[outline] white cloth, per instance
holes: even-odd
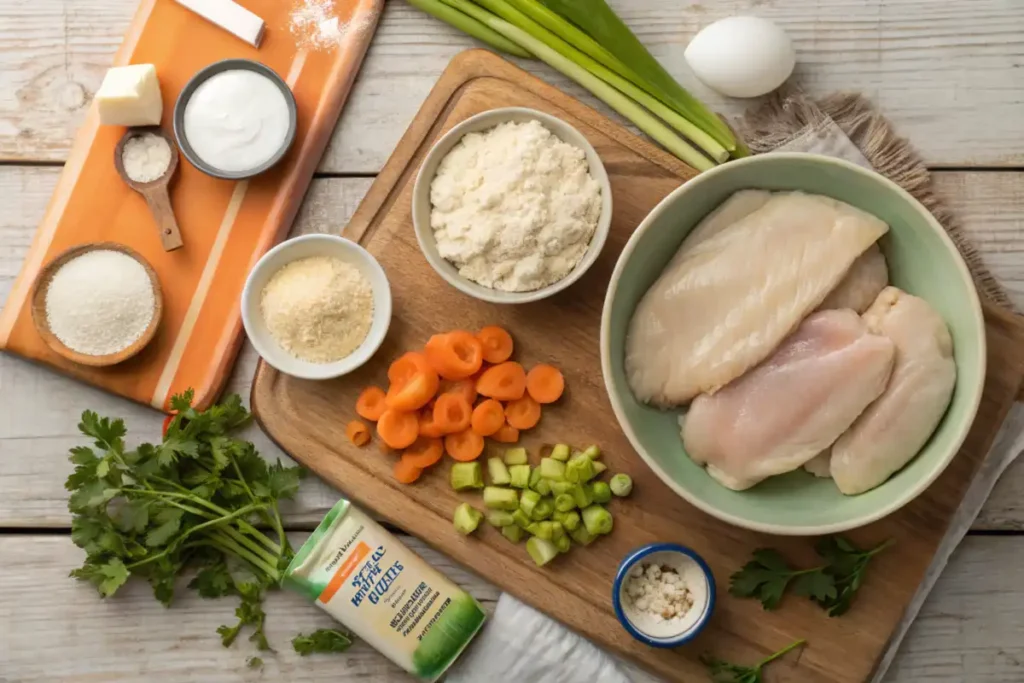
[[[488,626],[447,677],[448,683],[487,683],[498,680],[527,683],[657,683],[657,679],[604,652],[582,637],[504,593]],[[891,639],[870,683],[880,683],[884,678],[905,636],[952,554],[974,522],[1000,476],[1024,449],[1024,404],[1014,404],[978,474],[973,481],[942,542],[923,581]],[[868,168],[870,163],[835,123],[808,130],[776,151],[809,152],[842,158]]]

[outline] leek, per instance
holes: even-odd
[[[540,0],[551,10],[577,26],[597,42],[613,50],[619,60],[630,65],[633,71],[640,75],[643,82],[637,84],[706,131],[729,151],[737,151],[736,139],[732,132],[718,116],[709,110],[674,80],[604,0]]]
[[[575,61],[524,30],[476,5],[468,0],[443,0],[444,3],[470,16],[518,44],[549,65],[577,82],[676,156],[700,171],[708,170],[716,164],[696,150],[680,136],[641,106]],[[593,64],[598,64],[567,44],[563,50]],[[436,3],[442,0],[417,0],[422,3]]]
[[[572,62],[577,69],[581,68],[591,76],[596,76],[671,125],[703,149],[718,162],[725,161],[729,156],[729,151],[696,125],[627,79],[604,66],[511,6],[507,0],[473,0],[478,4],[489,10],[515,27]],[[589,88],[574,75],[546,59],[529,45],[518,38],[495,26],[496,30],[535,53],[542,60]],[[593,91],[595,95],[604,99],[601,94]]]
[[[516,56],[528,59],[532,56],[521,47],[485,25],[452,7],[435,0],[408,0],[409,4],[441,20],[500,51]]]

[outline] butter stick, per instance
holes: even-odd
[[[181,5],[236,36],[242,40],[258,48],[265,32],[265,23],[260,17],[231,0],[175,0]]]

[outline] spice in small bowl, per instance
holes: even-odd
[[[626,630],[636,639],[650,646],[664,648],[675,647],[691,640],[705,627],[714,609],[716,591],[714,577],[703,559],[693,551],[679,544],[659,543],[642,547],[628,555],[620,564],[613,587],[613,603],[617,618]]]
[[[242,298],[242,316],[247,335],[262,358],[281,372],[304,379],[328,379],[349,373],[367,361],[382,343],[391,319],[391,294],[386,276],[376,259],[356,243],[334,235],[314,234],[289,240],[269,251],[255,266],[247,279]]]
[[[123,245],[112,243],[97,243],[74,247],[61,254],[44,267],[37,279],[32,298],[32,315],[37,330],[52,350],[76,363],[97,367],[113,365],[129,358],[141,351],[155,335],[162,313],[162,293],[155,273],[140,255]]]

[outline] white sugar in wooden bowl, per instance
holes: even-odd
[[[118,364],[136,355],[152,341],[159,327],[163,310],[162,290],[156,273],[140,254],[121,244],[110,242],[103,242],[76,246],[64,251],[48,263],[40,272],[33,286],[31,301],[31,309],[34,325],[47,346],[57,354],[77,364],[95,367],[103,367]],[[128,337],[123,345],[113,344],[116,348],[97,353],[87,353],[83,348],[76,349],[66,344],[53,330],[47,307],[47,295],[54,277],[60,269],[74,260],[90,253],[101,251],[116,252],[134,260],[145,271],[152,289],[152,315],[144,328],[126,330]],[[83,304],[87,303],[92,292],[83,292]],[[110,273],[105,273],[103,277],[109,277]]]

